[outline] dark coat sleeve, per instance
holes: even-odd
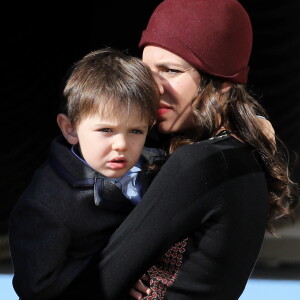
[[[64,211],[69,212],[71,207],[64,207],[64,200],[60,198],[61,205],[56,208],[50,205],[49,197],[50,191],[49,189],[36,188],[34,184],[27,189],[16,205],[10,216],[9,236],[14,272],[13,284],[14,288],[21,299],[39,299],[43,300],[55,298],[62,293],[87,265],[90,261],[85,257],[73,257],[69,251],[71,240],[71,234],[70,230],[66,225],[63,217]],[[34,179],[43,181],[42,175],[38,172]],[[37,185],[43,187],[43,183]]]
[[[10,244],[14,266],[14,276],[13,283],[14,287],[22,299],[50,299],[60,294],[68,285],[75,275],[73,271],[76,268],[74,260],[69,262],[66,256],[67,251],[70,241],[70,236],[61,219],[50,209],[46,206],[42,204],[31,205],[31,201],[24,201],[18,205],[11,215],[10,222]]]
[[[268,214],[268,192],[264,173],[254,152],[244,144],[227,137],[219,142],[209,142],[184,146],[177,150],[164,165],[140,203],[117,230],[102,254],[99,266],[100,286],[103,299],[113,300],[124,299],[137,280],[153,265],[171,245],[189,236],[188,248],[184,254],[183,264],[179,269],[178,275],[166,294],[166,299],[182,299],[229,300],[238,299],[244,288],[254,266],[263,240]]]
[[[174,153],[164,165],[139,204],[113,235],[108,245],[102,254],[102,260],[99,266],[101,291],[104,299],[123,299],[127,294],[129,289],[146,270],[174,243],[184,238],[199,227],[211,215],[217,213],[219,209],[222,192],[221,186],[226,176],[226,168],[221,152],[211,150],[189,151],[190,146],[185,146]],[[190,159],[185,159],[187,154]]]

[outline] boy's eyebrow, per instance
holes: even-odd
[[[101,126],[115,126],[116,124],[117,123],[109,122],[98,122],[94,125]]]
[[[111,122],[112,123],[106,122],[100,122],[95,125],[97,126],[105,126],[110,127],[119,126],[121,125]],[[139,124],[131,124],[127,127],[134,128],[147,128],[150,126],[147,124],[143,124],[137,123]]]
[[[147,128],[150,126],[146,125],[142,125],[138,124],[136,125],[130,125],[130,128]]]

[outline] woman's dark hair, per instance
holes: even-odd
[[[169,150],[170,154],[180,146],[209,138],[217,134],[221,128],[227,129],[235,136],[242,141],[252,146],[257,152],[264,165],[269,189],[269,218],[267,228],[270,233],[275,235],[274,226],[277,221],[290,217],[293,221],[293,213],[298,201],[298,185],[291,180],[289,170],[289,153],[283,142],[278,138],[273,142],[264,134],[259,116],[266,117],[268,116],[263,108],[246,89],[243,84],[235,84],[225,92],[221,93],[221,85],[223,81],[219,79],[205,74],[201,74],[201,82],[199,90],[193,102],[192,107],[195,119],[196,129],[192,132],[187,133],[185,136],[181,135],[176,136],[171,140]]]

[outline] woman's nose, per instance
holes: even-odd
[[[118,151],[126,151],[128,147],[128,142],[126,138],[123,134],[119,134],[114,137],[114,138],[112,146],[112,149]]]
[[[164,92],[164,83],[165,79],[161,74],[160,76],[159,72],[152,70],[152,74],[154,78],[155,82],[156,81],[159,91],[160,94],[162,95]]]

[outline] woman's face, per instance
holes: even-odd
[[[145,46],[143,53],[143,60],[151,69],[160,91],[160,106],[158,112],[158,128],[160,132],[167,133],[184,132],[195,128],[194,118],[192,112],[191,105],[197,93],[201,79],[200,75],[190,64],[180,57],[162,48],[155,46]]]

